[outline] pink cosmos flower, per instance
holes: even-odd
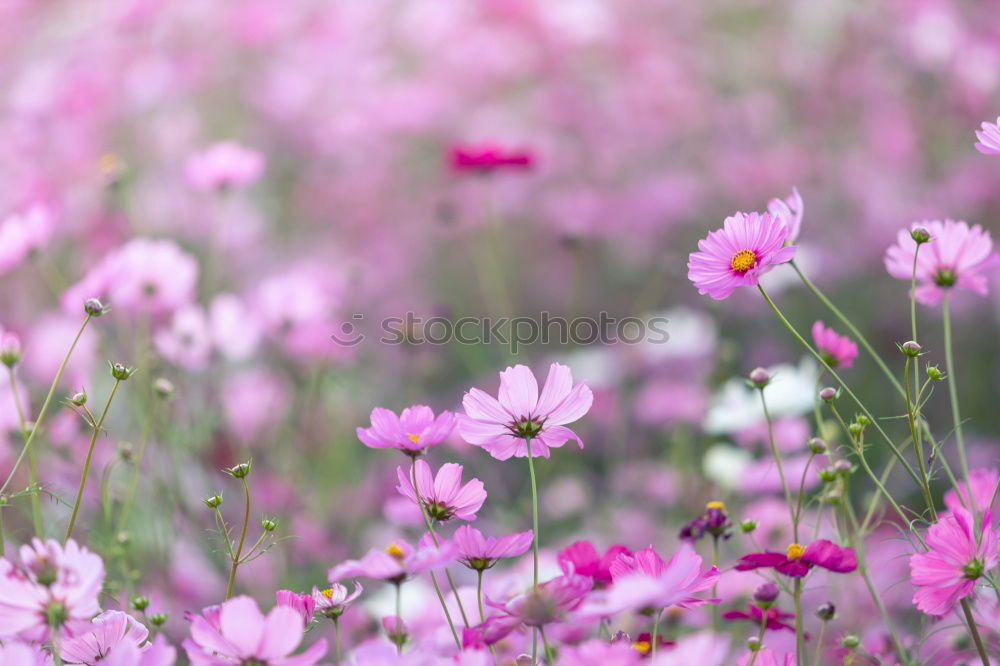
[[[214,144],[188,158],[184,168],[186,180],[190,186],[198,190],[207,191],[227,190],[248,185],[260,178],[264,168],[264,159],[260,154],[232,141],[222,141]]]
[[[611,643],[598,639],[592,639],[577,646],[566,646],[559,651],[559,658],[556,663],[560,666],[604,666],[608,665],[623,666],[635,666],[641,662],[643,655],[630,644],[624,641]]]
[[[557,554],[557,561],[562,571],[566,574],[574,573],[592,578],[596,586],[606,586],[612,582],[611,565],[617,560],[619,555],[632,555],[632,553],[626,546],[617,544],[609,547],[602,556],[592,543],[587,541],[577,541]]]
[[[5,273],[21,263],[34,252],[47,245],[52,236],[54,227],[52,211],[46,206],[41,204],[34,204],[22,212],[13,214],[0,221],[0,274]]]
[[[755,666],[795,666],[796,662],[796,656],[792,653],[785,653],[780,657],[769,648],[763,648],[758,651],[756,659],[753,660],[753,652],[749,652],[739,658],[736,666],[747,666],[752,659]]]
[[[70,664],[84,664],[91,666],[100,662],[102,666],[104,658],[122,642],[128,642],[138,647],[145,643],[149,633],[146,627],[130,616],[120,611],[105,611],[93,619],[90,626],[85,631],[77,633],[63,644],[60,654],[64,662]]]
[[[457,549],[451,541],[443,540],[439,546],[435,546],[428,534],[422,539],[416,550],[404,540],[400,539],[393,542],[383,550],[373,549],[359,560],[348,560],[328,570],[328,579],[333,583],[347,578],[366,577],[399,583],[416,574],[443,567],[455,560],[457,556]]]
[[[568,614],[579,607],[587,594],[592,588],[592,582],[588,577],[573,575],[563,575],[541,584],[537,587],[502,604],[486,600],[487,605],[500,610],[503,615],[491,617],[487,622],[493,621],[502,625],[514,622],[511,631],[518,626],[539,627],[560,622],[566,619]]]
[[[144,646],[140,646],[128,641],[121,641],[99,662],[99,666],[174,666],[176,659],[176,649],[168,643],[163,635],[159,633],[152,642]]]
[[[524,532],[496,537],[486,537],[478,530],[469,525],[463,525],[455,531],[452,540],[457,550],[458,560],[471,569],[480,571],[492,568],[500,559],[519,556],[527,551],[531,547],[533,536],[533,531]]]
[[[996,468],[971,470],[969,474],[972,490],[972,499],[975,511],[981,513],[992,509],[992,507],[1000,478],[1000,474]],[[959,481],[956,488],[949,490],[944,494],[943,501],[950,511],[954,511],[965,508],[969,500],[966,481]]]
[[[98,600],[105,574],[102,559],[70,539],[64,547],[54,540],[41,541],[35,538],[31,545],[23,545],[20,550],[21,565],[17,566],[6,559],[0,559],[0,638],[18,635],[40,641],[46,640],[52,625],[69,628],[89,625],[90,619],[100,611]]]
[[[316,609],[317,603],[312,594],[302,594],[289,590],[278,590],[276,593],[276,605],[289,607],[299,613],[303,620],[304,625],[307,626],[312,620]]]
[[[781,219],[768,213],[738,213],[725,219],[723,228],[709,233],[707,237],[698,243],[699,250],[689,256],[688,277],[701,294],[706,294],[717,300],[725,299],[739,286],[756,286],[761,276],[772,269],[775,265],[789,261],[794,257],[796,246],[785,244],[788,239],[788,230]]]
[[[530,169],[535,161],[534,155],[529,151],[521,150],[511,150],[492,144],[484,144],[479,146],[467,146],[459,145],[453,146],[449,152],[449,161],[452,168],[457,171],[473,171],[481,173],[488,173],[502,169],[512,169],[523,170]]]
[[[983,154],[1000,155],[1000,118],[998,118],[996,123],[983,122],[981,125],[982,129],[976,132],[976,136],[978,140],[974,147]]]
[[[320,590],[314,586],[312,596],[315,602],[315,608],[326,617],[331,618],[339,617],[354,600],[359,597],[363,590],[362,586],[354,581],[354,591],[349,593],[346,587],[338,583],[333,583],[327,588]]]
[[[260,663],[270,666],[314,666],[325,655],[327,648],[326,640],[322,638],[300,655],[290,656],[303,639],[304,629],[300,614],[290,607],[277,605],[264,617],[254,600],[246,596],[237,596],[216,607],[206,608],[202,614],[192,618],[189,638],[182,643],[193,666],[231,666],[235,664]]]
[[[840,335],[830,328],[826,328],[822,321],[817,320],[812,327],[812,337],[817,349],[829,366],[834,367],[850,368],[858,354],[857,345],[847,337]]]
[[[424,460],[415,460],[414,464],[419,498],[432,519],[443,522],[455,517],[468,521],[475,520],[476,514],[483,504],[487,496],[482,481],[475,479],[461,485],[463,466],[455,463],[445,463],[433,478],[429,465]],[[398,492],[416,504],[418,500],[411,481],[412,469],[408,472],[397,466]]]
[[[911,582],[918,587],[913,596],[913,602],[919,610],[929,615],[943,616],[960,600],[972,594],[977,580],[987,571],[991,570],[998,564],[998,535],[991,525],[991,514],[987,511],[982,514],[980,539],[978,546],[974,531],[972,514],[962,508],[958,508],[943,516],[927,530],[926,543],[930,551],[910,556]]]
[[[557,448],[574,439],[582,449],[584,444],[575,433],[564,426],[582,417],[591,407],[594,395],[586,384],[573,385],[572,374],[569,367],[553,362],[540,396],[535,378],[528,366],[516,365],[501,372],[498,400],[473,387],[464,395],[463,404],[466,414],[458,416],[458,430],[467,442],[485,449],[497,460],[528,456],[527,439],[531,441],[531,455],[549,458],[549,448]]]
[[[981,295],[988,294],[987,277],[984,270],[995,262],[996,256],[992,251],[993,244],[990,232],[977,225],[970,227],[965,221],[945,220],[919,223],[929,231],[931,240],[921,248],[917,257],[916,279],[918,284],[915,294],[917,300],[927,305],[935,305],[940,302],[946,290],[957,286]],[[894,277],[908,281],[912,280],[914,256],[917,246],[908,229],[898,231],[897,243],[887,249],[884,260],[887,271]]]
[[[837,573],[852,573],[857,567],[856,555],[853,548],[842,548],[825,539],[812,542],[805,547],[795,543],[788,546],[787,553],[768,552],[748,554],[742,557],[734,568],[739,571],[753,570],[759,568],[773,568],[778,572],[791,577],[800,578],[806,576],[815,565]]]
[[[212,349],[211,333],[207,316],[201,307],[194,304],[183,306],[174,313],[169,327],[157,331],[154,336],[154,343],[159,353],[167,360],[183,368],[190,370],[200,370],[205,368],[209,361]]]
[[[783,612],[776,607],[772,607],[765,610],[754,604],[748,604],[748,612],[735,610],[726,612],[722,614],[722,618],[726,620],[733,621],[745,620],[750,622],[754,627],[759,627],[766,613],[767,618],[766,623],[766,628],[770,630],[786,630],[795,631],[795,626],[785,621],[788,620],[793,620],[795,616],[791,613]]]
[[[14,641],[6,641],[0,648],[0,666],[53,666],[53,660],[50,654],[42,649],[39,645],[25,643]]]
[[[777,198],[771,199],[768,204],[768,212],[774,217],[779,219],[786,226],[787,232],[786,243],[794,244],[799,236],[804,212],[804,205],[803,200],[797,188],[793,187],[791,195],[785,199]]]
[[[456,420],[454,414],[445,410],[435,418],[431,408],[423,405],[416,405],[404,409],[398,416],[390,410],[376,406],[371,413],[371,428],[356,428],[358,438],[369,448],[394,448],[412,456],[418,455],[427,449],[440,443],[449,436],[454,429]]]

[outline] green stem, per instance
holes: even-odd
[[[42,521],[36,461],[34,450],[28,450],[28,456],[29,482],[31,487],[30,500],[33,525],[35,536],[44,538],[44,527]],[[13,366],[7,366],[11,392],[18,419],[22,440],[26,442],[29,436],[26,420],[15,378]]]
[[[93,424],[93,431],[83,469],[77,494],[64,540],[64,544],[71,537],[80,506],[97,437],[100,432],[114,397],[121,382],[121,380],[117,378],[100,417],[97,423]]]
[[[907,417],[916,456],[918,471],[920,475],[922,491],[931,514],[932,519],[936,520],[937,516],[932,497],[929,484],[929,479],[923,455],[922,442],[919,436],[917,425],[918,414],[917,409],[911,398],[909,379],[909,372],[913,359],[907,356],[904,368],[904,381]]]
[[[658,640],[659,628],[660,623],[663,611],[662,607],[657,613],[655,617],[653,628],[651,635],[651,647],[650,645],[651,653],[651,659],[655,660],[656,656]],[[718,604],[713,604],[714,606]]]
[[[333,617],[332,620],[334,624],[335,630],[336,657],[335,664],[339,666],[342,658],[341,636],[338,617]]]
[[[481,622],[485,622],[485,615],[482,597],[482,591],[483,569],[476,569],[477,573],[477,600],[480,617]]]
[[[980,529],[977,508],[972,500],[972,488],[965,446],[959,403],[955,366],[953,358],[953,351],[952,332],[949,302],[949,291],[945,290],[942,302],[943,310],[943,317],[945,356],[947,368],[947,379],[954,431],[958,450],[961,471],[965,481],[969,500],[969,507],[974,519],[974,528],[978,539]]]
[[[762,616],[759,630],[757,638],[757,649],[752,651],[753,652],[747,666],[753,666],[761,649],[763,649],[763,641],[766,631],[768,618],[767,611],[762,609]]]
[[[965,619],[969,627],[972,638],[983,666],[990,666],[990,661],[985,649],[982,639],[980,635],[967,598],[961,599],[961,605]]]
[[[396,619],[396,625],[394,629],[395,633],[394,640],[397,645],[397,653],[401,655],[403,646],[402,633],[401,604],[401,583],[395,583],[396,591],[395,607]]]
[[[538,627],[538,630],[541,636],[546,660],[550,665],[555,665],[555,656],[549,643],[545,635],[543,627]]]
[[[784,474],[779,452],[777,448],[773,432],[773,424],[764,395],[764,390],[762,386],[758,390],[766,422],[770,447],[779,475],[783,491],[789,511],[793,527],[793,541],[798,544],[798,524],[795,506],[792,499],[791,493]]]
[[[244,519],[238,544],[235,553],[233,553],[232,564],[227,589],[227,600],[232,597],[237,571],[239,565],[248,525],[250,512],[250,497],[248,484],[244,475],[241,479],[244,488],[245,498],[245,506]]]
[[[816,645],[813,661],[813,666],[820,666],[820,662],[827,625],[827,621],[823,619],[821,626]]]
[[[533,461],[531,445],[532,441],[531,437],[526,437],[527,458],[529,471],[532,501],[533,539],[533,590],[537,591],[539,580],[539,520],[537,494],[537,484]],[[533,628],[532,637],[532,663],[537,662],[537,633]]]
[[[805,662],[805,643],[801,608],[802,579],[797,577],[794,582],[793,593],[795,620],[796,648],[796,663],[801,664]]]

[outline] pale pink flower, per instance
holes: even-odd
[[[529,591],[501,604],[487,599],[486,604],[499,610],[504,614],[489,619],[486,624],[512,624],[511,631],[521,624],[530,627],[539,627],[564,621],[571,612],[578,608],[592,588],[593,582],[589,577],[573,575],[563,575],[550,580]]]
[[[480,571],[491,568],[501,559],[519,556],[527,551],[531,547],[533,536],[533,531],[529,531],[496,537],[486,537],[477,529],[469,525],[463,525],[455,531],[452,540],[456,547],[459,561],[471,569]]]
[[[31,545],[21,546],[19,566],[6,559],[0,559],[0,638],[20,635],[43,641],[48,635],[52,624],[62,627],[89,624],[90,619],[100,611],[98,600],[105,574],[102,559],[70,539],[64,546],[51,539],[44,542],[35,538]]]
[[[629,643],[624,641],[610,643],[600,639],[591,639],[577,646],[566,646],[559,651],[558,666],[636,666],[641,663],[643,655]]]
[[[216,191],[233,189],[251,184],[259,178],[264,168],[264,159],[260,154],[233,141],[222,141],[214,144],[188,158],[185,164],[185,176],[189,185],[196,189],[204,191]]]
[[[688,277],[701,294],[706,294],[717,300],[725,299],[739,286],[756,286],[761,276],[777,265],[792,260],[797,247],[785,244],[788,239],[788,229],[780,219],[768,213],[761,214],[756,212],[746,213],[738,212],[733,216],[726,218],[722,229],[710,232],[707,237],[698,243],[699,250],[688,257]]]
[[[830,367],[837,367],[850,368],[858,354],[857,345],[847,337],[837,333],[832,329],[825,327],[822,321],[817,320],[813,325],[811,332],[814,343],[820,354]]]
[[[174,312],[169,327],[157,331],[154,337],[154,343],[158,351],[166,360],[188,370],[200,370],[206,367],[210,359],[212,347],[208,320],[203,309],[199,305],[191,304],[183,307]]]
[[[443,540],[438,547],[431,540],[428,534],[424,536],[416,549],[404,540],[398,539],[389,544],[385,549],[372,549],[359,560],[348,560],[328,570],[328,579],[332,582],[337,582],[346,578],[365,577],[397,583],[422,572],[441,568],[455,561],[457,554],[457,549],[451,541]]]
[[[174,666],[176,659],[176,649],[168,643],[162,634],[158,634],[150,643],[144,646],[140,646],[128,641],[121,641],[99,662],[99,666]]]
[[[206,608],[202,614],[192,618],[189,638],[184,641],[183,646],[193,666],[231,666],[235,664],[262,663],[268,666],[313,666],[325,655],[327,648],[326,640],[322,638],[298,656],[290,655],[300,644],[304,635],[304,628],[300,613],[290,607],[277,605],[264,617],[255,601],[248,596],[237,596],[216,607]]]
[[[261,336],[260,322],[240,298],[232,294],[224,293],[215,297],[209,306],[209,326],[212,343],[226,359],[237,361],[249,358],[258,347]]]
[[[797,188],[793,187],[791,195],[786,198],[772,198],[768,204],[768,211],[772,216],[777,218],[786,226],[787,232],[786,243],[794,244],[800,234],[804,211],[804,205],[803,200]]]
[[[947,219],[919,223],[930,233],[930,242],[923,244],[917,255],[916,279],[917,285],[915,295],[917,300],[927,305],[937,305],[947,290],[957,286],[983,296],[988,293],[988,283],[985,269],[992,265],[996,258],[990,232],[977,225],[969,226],[966,222]],[[913,278],[913,266],[917,245],[906,228],[898,232],[897,243],[887,249],[884,260],[887,271],[894,277],[908,281]]]
[[[980,536],[978,546],[971,513],[959,507],[948,514],[942,514],[938,521],[929,528],[925,539],[929,551],[914,554],[910,558],[911,582],[918,587],[913,596],[913,602],[919,610],[929,615],[939,616],[948,613],[958,601],[972,595],[976,583],[983,574],[993,569],[998,564],[998,536],[990,523],[990,512],[984,512],[981,517]]]
[[[83,631],[77,631],[72,638],[67,639],[62,646],[60,654],[65,664],[85,664],[89,666],[103,666],[105,657],[121,643],[130,643],[138,647],[145,643],[149,633],[146,627],[130,616],[120,611],[105,611],[93,619],[90,626]]]
[[[363,590],[362,585],[354,581],[354,589],[349,594],[346,587],[338,583],[333,583],[325,589],[321,590],[314,586],[312,592],[312,596],[316,604],[316,610],[327,617],[339,617],[353,601],[359,597]]]
[[[996,123],[983,122],[981,125],[981,130],[976,131],[976,136],[978,140],[974,147],[983,154],[996,155],[1000,155],[1000,118],[999,116]]]
[[[472,387],[462,399],[466,414],[458,416],[458,430],[465,440],[488,451],[494,458],[501,460],[528,455],[527,440],[531,441],[531,456],[549,457],[549,449],[559,447],[574,439],[582,449],[583,442],[576,433],[563,426],[579,419],[589,411],[593,401],[593,394],[586,384],[573,385],[572,374],[569,367],[553,362],[540,395],[535,377],[527,366],[517,365],[501,372],[498,400],[478,389]]]
[[[796,662],[795,654],[791,653],[784,653],[779,658],[777,654],[768,648],[762,648],[759,651],[755,660],[753,660],[754,666],[795,666]],[[742,655],[737,663],[737,666],[747,666],[753,658],[753,652],[748,652]]]
[[[991,510],[996,496],[1000,474],[996,468],[971,470],[969,474],[972,490],[972,498],[975,512],[980,513]],[[943,500],[948,509],[952,511],[968,507],[969,498],[965,481],[960,479],[956,487],[947,491],[944,495]]]
[[[52,211],[44,204],[34,204],[22,212],[12,214],[0,221],[0,274],[5,273],[21,263],[34,252],[47,245],[52,236],[54,227]]]
[[[416,455],[440,443],[451,434],[455,426],[455,415],[445,410],[436,417],[430,407],[422,405],[414,405],[403,410],[398,417],[392,410],[377,407],[371,411],[371,428],[356,428],[357,437],[367,446],[373,448],[394,448],[410,455]]]
[[[42,649],[39,645],[6,640],[0,647],[0,666],[53,666],[53,660],[50,654]]]
[[[473,478],[462,486],[462,465],[454,463],[447,463],[441,466],[436,476],[432,476],[430,467],[424,460],[414,460],[414,469],[407,471],[397,466],[398,492],[416,504],[418,500],[411,481],[411,474],[415,474],[419,496],[419,501],[432,519],[443,522],[455,517],[468,521],[473,521],[487,496],[482,481]]]

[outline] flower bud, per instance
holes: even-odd
[[[145,610],[149,606],[150,602],[149,598],[145,596],[140,595],[132,598],[131,601],[131,607],[135,610],[140,612]]]
[[[153,385],[154,391],[159,398],[165,399],[171,397],[174,392],[175,388],[172,382],[165,378],[159,378],[155,380]]]
[[[925,227],[917,225],[911,228],[910,232],[910,236],[918,245],[929,242],[931,238],[929,230]]]
[[[390,641],[401,647],[407,640],[407,627],[400,619],[395,616],[391,615],[382,617],[382,624],[385,632]]]
[[[166,613],[156,613],[148,616],[149,623],[154,626],[159,627],[166,623],[168,617]]]
[[[135,372],[135,368],[133,367],[126,366],[120,363],[112,363],[108,362],[111,370],[111,376],[118,381],[123,381],[129,379]]]
[[[740,524],[740,528],[742,532],[748,534],[753,532],[757,528],[758,524],[756,520],[750,519],[746,519]]]
[[[864,426],[859,423],[855,422],[848,425],[848,430],[852,435],[857,436],[864,433]]]
[[[221,493],[209,497],[204,499],[203,501],[206,506],[210,508],[216,508],[221,505],[223,499]]]
[[[818,438],[812,438],[808,440],[807,445],[810,451],[815,454],[819,455],[823,454],[827,452],[827,447],[825,443],[822,439]]]
[[[833,467],[827,467],[819,470],[818,475],[822,482],[827,484],[832,483],[836,480],[837,476],[837,470]]]
[[[247,461],[247,462],[238,464],[224,470],[227,473],[236,478],[242,479],[248,476],[252,467],[252,461]]]
[[[751,372],[749,376],[750,383],[754,386],[761,389],[768,385],[771,379],[768,371],[764,368],[758,367]]]
[[[816,611],[817,617],[824,621],[832,620],[836,614],[836,609],[833,603],[827,602],[820,606]]]
[[[853,634],[846,634],[841,640],[841,645],[845,648],[851,650],[857,648],[860,644],[860,640],[858,636]]]
[[[929,379],[933,381],[940,381],[944,379],[945,375],[941,371],[937,365],[927,365],[926,368],[926,374]]]
[[[277,527],[277,522],[271,519],[263,518],[261,521],[261,527],[267,532],[273,532]]]
[[[922,348],[920,344],[913,340],[903,343],[899,348],[907,357],[916,357],[920,355]]]
[[[837,390],[831,387],[826,387],[819,391],[819,396],[821,400],[828,403],[834,401],[837,397]]]
[[[844,475],[852,473],[854,471],[854,467],[849,461],[841,459],[834,463],[834,468],[838,474]]]
[[[746,641],[746,647],[752,652],[758,652],[762,647],[761,641],[755,636],[750,636]]]
[[[867,415],[861,414],[856,416],[855,420],[859,425],[866,426],[871,424],[871,419]]]
[[[129,461],[133,456],[134,449],[131,443],[127,442],[120,442],[118,448],[118,456],[124,461]]]
[[[0,333],[0,361],[9,368],[13,368],[22,359],[22,351],[20,341],[15,333],[8,331]]]
[[[69,402],[75,406],[82,406],[86,404],[88,399],[88,396],[85,390],[81,389],[81,391],[77,392],[70,399],[69,397]]]
[[[85,301],[84,306],[85,313],[91,317],[99,317],[108,311],[98,298],[90,298]]]
[[[753,598],[757,606],[763,609],[767,609],[771,607],[779,596],[779,590],[776,584],[770,582],[766,582],[759,585],[754,591]]]

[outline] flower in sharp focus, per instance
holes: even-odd
[[[333,583],[328,587],[322,590],[314,586],[312,593],[316,610],[327,618],[339,617],[353,601],[359,597],[363,590],[360,583],[354,582],[354,590],[349,593],[346,587],[338,583]]]
[[[966,222],[947,219],[942,222],[938,220],[922,223],[930,233],[930,242],[921,247],[917,256],[916,279],[917,285],[915,296],[918,301],[927,305],[937,305],[947,290],[957,286],[983,296],[988,293],[988,283],[985,270],[996,261],[990,232],[977,225],[969,226]],[[884,262],[887,270],[891,276],[910,282],[913,276],[914,256],[918,247],[907,228],[898,232],[896,244],[889,247],[885,253]]]
[[[991,155],[1000,155],[1000,118],[999,116],[996,123],[982,122],[981,129],[976,131],[976,136],[978,140],[974,147],[981,153]]]
[[[837,367],[850,368],[858,354],[857,344],[848,338],[837,333],[832,329],[825,327],[822,321],[817,320],[813,325],[811,331],[814,344],[826,363],[831,367]]]
[[[430,467],[424,460],[414,460],[414,468],[405,472],[402,467],[397,467],[398,484],[397,489],[401,495],[418,504],[418,498],[414,491],[411,475],[415,475],[420,500],[431,519],[443,522],[455,517],[468,521],[475,519],[487,496],[482,481],[473,478],[462,486],[462,465],[454,463],[447,463],[441,466],[436,476],[432,476]]]
[[[451,434],[455,426],[455,415],[446,410],[436,417],[430,407],[422,405],[415,405],[402,410],[399,416],[390,410],[376,406],[371,413],[371,428],[356,428],[357,437],[369,448],[394,448],[412,456],[420,454],[427,449],[440,443]]]
[[[365,577],[399,583],[416,574],[446,566],[457,558],[457,549],[451,541],[443,540],[439,546],[435,546],[429,534],[422,538],[416,550],[404,540],[398,539],[384,549],[373,549],[360,559],[346,561],[328,571],[328,579],[332,582],[337,582],[346,578]]]
[[[142,646],[149,634],[146,627],[130,616],[120,611],[105,611],[91,621],[91,626],[82,631],[77,631],[72,638],[67,639],[62,646],[60,655],[65,664],[82,664],[103,666],[105,657],[123,642],[131,643],[136,646]]]
[[[52,627],[86,627],[92,617],[100,611],[98,601],[105,575],[102,559],[70,539],[64,547],[56,541],[34,539],[31,545],[23,545],[20,550],[20,566],[15,565],[9,560],[0,558],[0,638],[19,635],[37,640],[46,640]]]
[[[316,609],[317,603],[312,594],[302,594],[289,590],[278,590],[276,593],[276,605],[289,607],[296,611],[302,617],[304,625],[308,625],[312,620]]]
[[[579,419],[589,411],[593,401],[593,394],[586,384],[573,385],[572,374],[569,367],[553,362],[540,395],[536,379],[530,369],[523,365],[509,367],[500,373],[500,386],[497,400],[477,388],[470,389],[462,399],[466,414],[458,416],[458,429],[464,439],[471,444],[482,447],[498,460],[506,460],[512,457],[525,457],[528,453],[526,440],[531,439],[531,456],[549,457],[549,449],[559,447],[574,439],[582,449],[584,445],[577,435],[564,425]]]
[[[942,514],[938,522],[930,526],[927,532],[926,541],[929,551],[915,554],[910,557],[911,582],[918,587],[913,596],[913,602],[919,610],[929,615],[943,616],[959,601],[971,595],[978,579],[998,564],[998,535],[991,525],[991,515],[988,510],[981,515],[981,532],[977,545],[977,537],[973,528],[973,516],[967,511],[959,507],[948,514]]]
[[[785,199],[773,198],[768,203],[768,211],[773,217],[777,218],[786,226],[787,232],[786,243],[794,244],[799,236],[804,212],[804,202],[797,188],[793,187],[791,195]]]
[[[478,530],[468,525],[463,525],[456,530],[453,536],[452,541],[456,547],[458,560],[473,570],[482,571],[493,567],[498,560],[518,556],[524,553],[531,547],[533,536],[533,531],[512,534],[499,537],[486,537]]]
[[[737,288],[743,286],[757,286],[760,277],[776,265],[793,259],[796,249],[794,245],[785,245],[788,235],[788,229],[780,219],[768,213],[738,213],[725,219],[723,228],[709,233],[707,237],[698,243],[699,251],[690,254],[688,264],[688,277],[701,294],[706,294],[717,300],[725,299]]]
[[[256,602],[247,596],[237,596],[216,607],[211,607],[191,619],[190,637],[182,643],[193,666],[223,666],[229,664],[265,664],[269,666],[314,666],[325,655],[327,648],[326,639],[321,639],[299,655],[291,655],[301,642],[305,632],[301,616],[296,610],[287,606],[277,605],[266,616],[262,614]]]
[[[772,568],[785,575],[796,578],[804,577],[815,565],[837,573],[852,573],[857,567],[856,553],[853,548],[842,548],[827,540],[817,540],[804,547],[795,543],[789,545],[786,553],[771,552],[755,553],[742,556],[734,569],[744,571],[762,568]]]
[[[214,144],[188,158],[184,168],[185,176],[189,185],[195,189],[205,191],[215,191],[228,190],[249,185],[259,178],[264,168],[264,159],[260,154],[233,141],[222,141]]]
[[[990,469],[974,469],[969,473],[972,490],[973,509],[978,513],[991,510],[1000,476],[996,468]],[[967,490],[967,483],[963,480],[959,480],[955,488],[948,490],[944,495],[943,499],[944,503],[949,510],[954,511],[964,508],[968,509],[969,496]]]
[[[593,544],[587,541],[578,541],[558,553],[557,560],[562,571],[566,574],[574,574],[587,576],[593,579],[595,586],[600,587],[609,585],[612,581],[611,566],[617,560],[619,555],[633,555],[626,546],[618,544],[610,546],[603,555],[598,552]]]

